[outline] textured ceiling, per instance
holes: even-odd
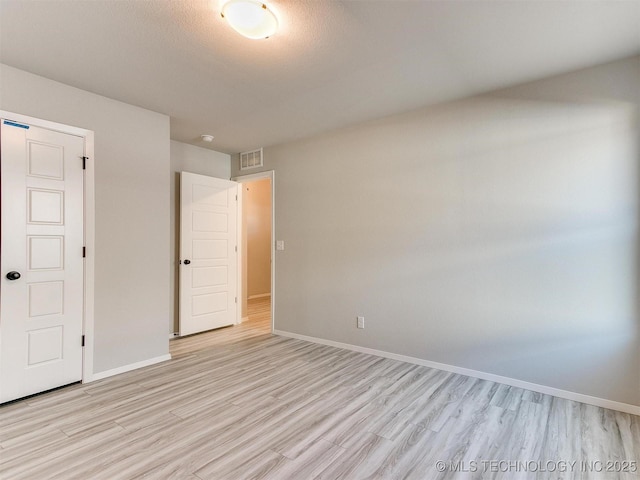
[[[255,41],[239,36],[218,16],[222,0],[84,0],[0,0],[0,59],[3,63],[99,94],[170,115],[172,139],[231,153],[279,143],[349,124],[568,71],[640,53],[640,1],[426,1],[380,0],[369,1],[275,0],[267,3],[280,17],[281,29],[271,39]],[[200,142],[202,132],[216,135],[212,144]]]

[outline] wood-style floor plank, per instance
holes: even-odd
[[[249,320],[243,324],[170,341],[173,360],[85,385],[75,385],[0,407],[0,479],[124,480],[135,479],[239,480],[258,479],[278,480],[363,479],[397,480],[500,479],[565,479],[640,480],[636,473],[581,472],[583,464],[640,461],[640,417],[460,375],[360,353],[271,335],[270,299],[250,300]],[[574,469],[562,473],[484,470],[482,462],[577,462]],[[459,472],[454,469],[468,467],[476,461],[476,471]],[[445,461],[446,469],[436,469],[437,461]]]

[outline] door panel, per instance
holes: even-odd
[[[84,154],[84,138],[32,126],[16,126],[2,121],[0,133],[1,230],[0,263],[2,275],[0,279],[0,403],[82,380],[82,331],[83,327],[84,263],[82,256],[83,238],[83,181],[82,158]],[[20,272],[21,278],[10,281],[6,275],[12,271]]]
[[[181,259],[180,272],[180,335],[186,335],[234,324],[236,320],[237,296],[237,258],[236,245],[237,229],[237,183],[206,176],[181,172],[181,226],[180,255]]]

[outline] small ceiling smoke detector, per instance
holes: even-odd
[[[213,141],[214,137],[214,136],[206,134],[202,135],[201,136],[202,140],[209,143]]]
[[[221,16],[228,21],[232,28],[245,37],[252,39],[260,39],[267,38],[274,34],[278,27],[278,20],[274,13],[260,0],[229,0],[222,6]]]

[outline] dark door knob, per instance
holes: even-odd
[[[187,265],[188,265],[192,262],[190,260],[186,259],[185,261],[184,259],[184,264]]]
[[[9,280],[16,280],[20,278],[21,278],[21,274],[19,272],[15,271],[10,271],[12,272],[7,273],[6,278]]]

